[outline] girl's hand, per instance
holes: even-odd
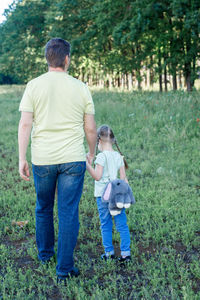
[[[88,172],[89,170],[91,167],[91,166],[88,162],[86,159],[86,168]]]
[[[103,166],[97,164],[95,168],[95,169],[87,162],[86,161],[86,166],[87,170],[93,178],[94,179],[97,181],[99,181],[101,179],[103,172]]]
[[[94,158],[94,154],[91,154],[89,151],[86,156],[86,160],[88,163],[88,164],[92,165],[93,160]]]

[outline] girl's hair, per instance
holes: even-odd
[[[123,155],[118,145],[117,141],[111,128],[107,125],[101,125],[97,130],[97,142],[96,153],[97,155],[99,140],[101,139],[103,141],[108,141],[115,145],[116,145],[117,149],[122,156],[124,156]],[[128,165],[124,157],[123,157],[125,168],[128,169]]]

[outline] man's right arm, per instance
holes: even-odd
[[[89,148],[89,152],[87,155],[87,157],[89,164],[92,164],[93,158],[94,160],[95,153],[95,149],[97,138],[96,124],[94,119],[94,115],[92,114],[85,114],[84,117],[84,129],[86,138]]]
[[[29,170],[28,163],[26,159],[26,153],[28,145],[32,127],[33,119],[33,113],[31,112],[23,112],[22,110],[21,114],[21,118],[19,123],[18,134],[19,155],[19,171],[21,178],[25,180],[25,181],[29,181],[29,177],[30,175]]]

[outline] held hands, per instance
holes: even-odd
[[[89,165],[93,165],[92,164],[94,158],[94,154],[91,154],[89,151],[86,156],[86,161]]]
[[[30,181],[29,176],[30,178],[30,175],[28,163],[26,160],[22,160],[24,161],[19,161],[19,173],[21,178],[26,181]]]

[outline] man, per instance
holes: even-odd
[[[70,276],[79,276],[79,270],[74,267],[73,252],[77,241],[79,226],[78,208],[82,192],[86,164],[85,160],[86,156],[83,144],[84,136],[84,131],[89,148],[88,160],[91,164],[94,157],[96,140],[96,125],[94,119],[94,107],[91,95],[86,85],[80,81],[70,76],[66,72],[70,63],[70,44],[65,40],[58,38],[53,38],[46,44],[45,55],[49,68],[48,72],[28,82],[19,109],[21,112],[21,118],[19,124],[18,136],[19,150],[19,172],[22,179],[29,181],[29,168],[26,158],[26,153],[30,135],[32,128],[31,143],[32,165],[36,194],[37,198],[36,203],[36,241],[38,249],[38,259],[44,263],[48,262],[54,254],[54,235],[53,212],[55,192],[57,187],[58,210],[59,226],[58,240],[57,263],[56,270],[58,282],[64,280]]]

